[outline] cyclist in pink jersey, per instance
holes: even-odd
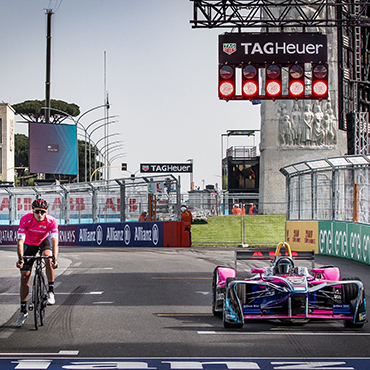
[[[29,287],[33,262],[28,260],[24,261],[23,256],[35,256],[38,252],[45,256],[51,256],[54,258],[46,260],[46,273],[49,285],[48,292],[48,304],[55,304],[54,289],[54,271],[58,266],[57,260],[59,251],[58,244],[58,227],[57,220],[52,216],[46,213],[48,206],[47,202],[42,199],[35,199],[32,204],[33,212],[25,215],[21,218],[18,230],[18,239],[17,246],[18,260],[16,265],[20,269],[21,273],[20,298],[21,302],[21,311],[16,323],[16,327],[22,326],[28,316],[27,303],[29,291]]]

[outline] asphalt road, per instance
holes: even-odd
[[[150,249],[118,249],[62,248],[56,278],[56,305],[47,307],[46,325],[35,332],[31,315],[21,329],[14,328],[19,308],[19,272],[15,267],[16,257],[15,248],[0,247],[0,356],[67,356],[100,358],[113,357],[162,357],[219,357],[285,357],[304,358],[318,357],[323,358],[370,357],[370,324],[366,324],[362,329],[346,329],[341,322],[315,322],[302,325],[283,325],[277,322],[253,322],[244,325],[243,329],[227,330],[223,328],[222,321],[211,313],[211,280],[213,268],[219,264],[233,265],[234,250],[230,248]],[[370,286],[370,266],[337,258],[317,256],[317,264],[335,264],[341,267],[343,276],[351,277],[358,276],[363,280],[366,286]]]

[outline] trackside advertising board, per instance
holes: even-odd
[[[127,222],[125,223],[104,223],[96,224],[64,225],[59,226],[59,244],[62,246],[91,246],[95,247],[99,246],[136,247],[163,247],[163,222]],[[0,225],[0,245],[16,245],[17,241],[17,234],[18,226],[14,225]]]
[[[281,369],[331,370],[365,370],[369,369],[370,361],[368,358],[340,358],[329,359],[300,357],[290,358],[286,357],[272,358],[229,358],[225,359],[221,358],[164,358],[160,357],[156,358],[98,358],[82,358],[78,357],[66,358],[49,358],[44,355],[42,359],[32,358],[0,358],[0,368],[3,370],[22,370],[36,369],[59,370],[117,370],[121,369],[152,370],[222,370],[276,370]]]
[[[294,251],[310,251],[314,250],[317,255],[318,251],[318,221],[286,221],[286,240]]]
[[[370,264],[370,225],[356,223],[336,221],[286,221],[286,240],[291,246],[293,250],[315,250],[315,253],[351,259],[368,264]]]
[[[355,223],[323,221],[319,221],[319,238],[318,245],[320,254],[331,255],[339,257],[351,259],[368,264],[370,264],[370,225]]]
[[[77,245],[82,246],[112,246],[123,247],[127,246],[134,247],[158,247],[163,246],[163,222],[130,222],[128,223],[110,223],[92,224],[78,225],[77,230]]]

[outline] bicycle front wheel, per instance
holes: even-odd
[[[45,282],[43,275],[36,273],[34,280],[33,291],[34,316],[35,329],[38,330],[39,326],[44,325],[45,319],[45,313],[47,302],[47,296]]]

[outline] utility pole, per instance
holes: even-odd
[[[104,132],[105,138],[104,143],[105,141],[105,146],[108,146],[109,141],[108,136],[109,138],[109,129],[108,125],[109,107],[110,109],[107,87],[107,68],[106,55],[106,51],[104,51],[104,90],[105,98],[104,96],[105,102],[104,100],[105,106],[104,111],[105,117],[105,121]],[[109,165],[110,167],[109,158],[109,152],[107,151],[106,161],[105,178],[105,179],[109,179],[110,178],[110,174]]]
[[[46,10],[47,18],[47,33],[46,40],[47,38],[46,59],[46,72],[45,95],[45,123],[49,123],[50,121],[50,87],[51,83],[50,79],[51,71],[51,23],[52,13],[53,15],[52,9],[48,9]]]

